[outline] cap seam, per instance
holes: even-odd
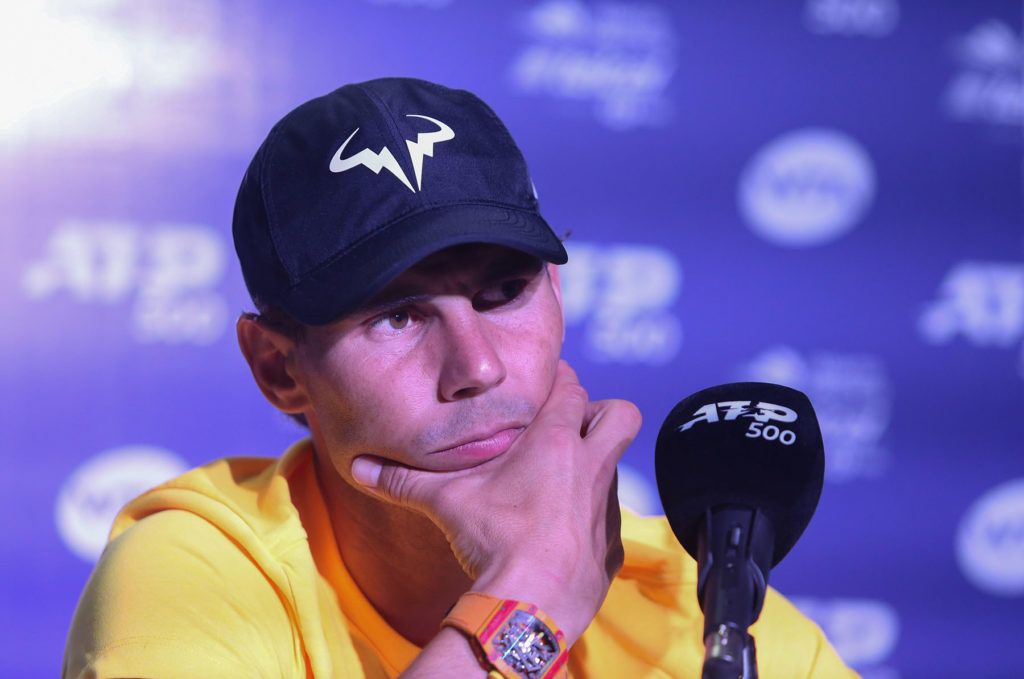
[[[363,86],[363,83],[355,83],[354,88],[364,96],[374,108],[378,109],[386,123],[387,131],[383,130],[379,119],[374,117],[371,121],[381,137],[385,138],[386,141],[382,149],[391,149],[391,142],[401,138],[397,133],[397,127],[394,123],[391,111],[370,91]],[[357,129],[362,129],[362,123]],[[395,158],[396,162],[400,162],[396,156]]]
[[[404,149],[403,143],[406,141],[402,135],[396,120],[395,113],[377,93],[367,88],[364,88],[361,83],[359,86],[360,91],[378,107],[385,115],[382,116],[386,122],[390,132],[391,139],[399,145],[400,149]],[[411,168],[402,167],[402,161],[398,156],[394,156],[395,160],[404,172]],[[422,197],[417,194],[417,197],[422,205]],[[406,154],[400,152],[400,156],[405,156]]]
[[[408,212],[399,217],[385,223],[351,243],[298,278],[294,282],[289,284],[289,289],[293,290],[301,285],[305,279],[332,265],[339,259],[364,242],[381,232],[408,218],[430,211],[460,205],[476,205],[501,208],[529,214],[542,218],[534,209],[524,208],[496,201],[473,200],[449,202],[438,205],[432,205],[421,209]]]

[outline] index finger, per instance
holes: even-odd
[[[590,403],[587,408],[588,420],[584,439],[602,448],[613,450],[618,458],[622,455],[639,432],[642,421],[642,415],[635,404],[621,399],[609,399]]]
[[[542,426],[561,427],[569,428],[578,435],[583,421],[588,398],[587,392],[581,385],[575,372],[565,360],[560,360],[552,387],[547,399],[534,419],[534,423]]]

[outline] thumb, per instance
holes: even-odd
[[[351,467],[351,473],[354,480],[367,490],[381,498],[398,504],[420,509],[429,504],[434,493],[433,488],[436,484],[429,482],[438,473],[412,468],[370,455],[364,455],[354,458]]]

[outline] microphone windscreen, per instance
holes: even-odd
[[[799,390],[768,383],[746,382],[721,385],[702,390],[679,402],[668,415],[658,435],[655,458],[657,484],[665,513],[677,538],[692,557],[697,558],[699,526],[706,510],[727,504],[759,508],[770,520],[775,536],[773,567],[787,554],[807,526],[818,504],[824,476],[824,451],[819,425],[809,399]]]

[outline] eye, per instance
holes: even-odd
[[[388,314],[387,320],[390,327],[395,330],[400,330],[405,328],[411,323],[411,316],[405,309]]]
[[[473,299],[474,308],[481,310],[491,309],[511,302],[520,296],[530,282],[526,279],[519,278],[517,279],[510,279],[483,289]]]
[[[371,330],[377,332],[387,335],[398,335],[414,326],[415,320],[411,309],[402,308],[391,310],[380,315],[371,320],[369,324]]]

